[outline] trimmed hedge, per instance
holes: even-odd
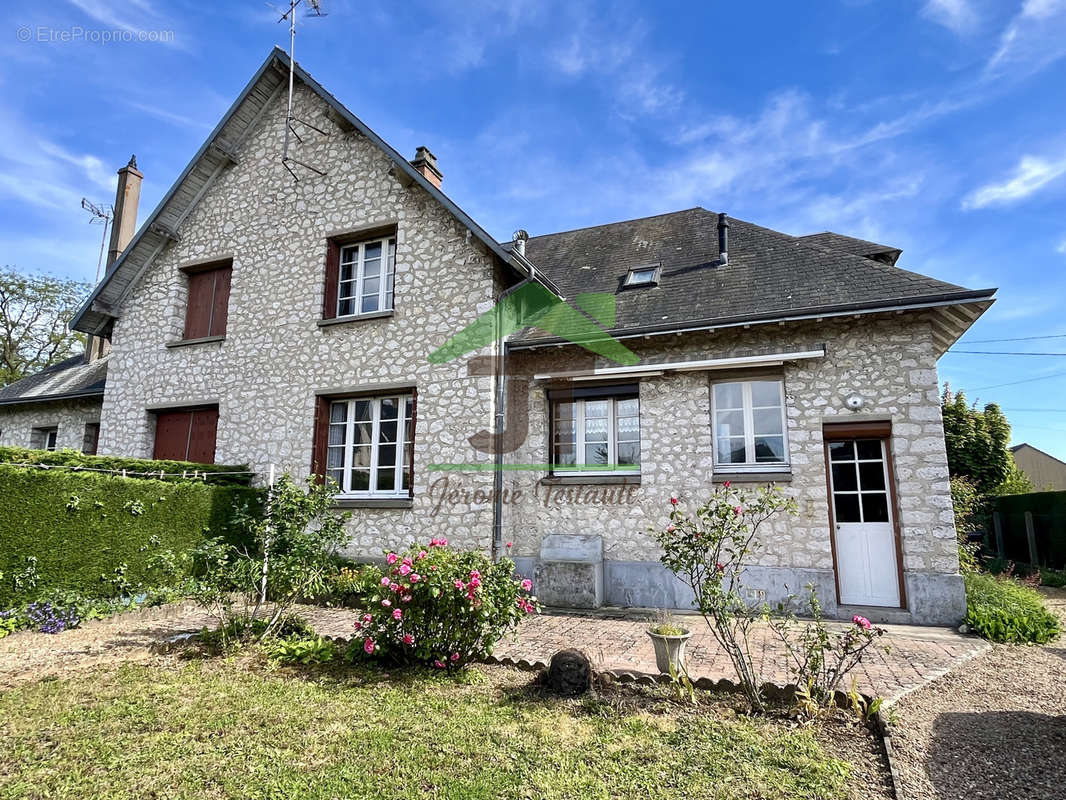
[[[168,548],[178,554],[190,551],[209,535],[236,536],[231,524],[234,507],[247,502],[259,502],[260,490],[230,485],[216,485],[193,481],[162,481],[65,470],[48,470],[0,465],[0,609],[56,589],[74,590],[91,597],[108,595],[112,588],[101,576],[113,576],[116,566],[127,564],[126,578],[132,585],[149,579],[146,562],[155,553]],[[32,591],[15,592],[14,578],[25,570],[28,556],[37,558],[38,583]]]
[[[967,595],[967,612],[966,623],[979,635],[992,641],[1004,643],[1046,643],[1055,637],[1060,631],[1059,621],[1047,608],[1038,592],[1013,580],[979,573],[966,573],[964,577]]]
[[[125,470],[129,473],[153,473],[178,474],[163,480],[171,481],[192,480],[192,472],[209,473],[207,480],[214,484],[224,484],[246,486],[251,484],[252,475],[247,465],[230,465],[204,464],[181,461],[143,459],[89,455],[70,449],[57,451],[37,450],[15,447],[0,447],[0,464],[38,464],[120,471]],[[189,472],[189,478],[180,477],[183,472]],[[222,474],[240,472],[245,474]]]

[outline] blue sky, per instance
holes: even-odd
[[[903,248],[901,266],[974,288],[999,286],[999,300],[955,349],[1066,353],[1066,0],[821,0],[807,3],[629,2],[322,0],[328,17],[301,22],[295,57],[338,98],[405,155],[425,143],[438,155],[446,192],[500,239],[522,226],[532,235],[700,205],[795,234],[831,229]],[[112,202],[115,170],[134,152],[143,171],[142,218],[152,209],[275,43],[287,45],[287,29],[263,0],[224,2],[59,0],[13,8],[0,39],[0,197],[8,211],[0,220],[3,264],[93,280],[101,233],[80,207],[81,198]],[[1066,357],[948,354],[940,362],[941,377],[978,400],[1000,402],[1013,423],[1014,436],[1066,459]],[[81,31],[159,32],[146,42],[87,41]],[[981,340],[1059,336],[1012,342]]]

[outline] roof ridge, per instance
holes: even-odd
[[[702,211],[708,213],[714,213],[700,206],[693,207],[667,212],[611,222],[585,226],[533,236],[530,236],[530,240],[548,238],[548,237],[615,226],[636,222],[640,222],[663,217],[667,217],[694,211]]]

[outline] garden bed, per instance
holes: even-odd
[[[801,727],[781,714],[750,718],[739,711],[744,703],[737,695],[700,692],[698,708],[673,702],[669,688],[610,685],[586,699],[560,700],[545,695],[524,672],[504,667],[480,667],[455,675],[418,671],[392,672],[350,667],[296,669],[271,667],[259,655],[243,655],[225,660],[183,661],[171,656],[151,664],[101,668],[69,678],[22,684],[0,697],[0,730],[8,753],[0,763],[0,795],[7,797],[151,797],[164,786],[168,797],[524,797],[863,798],[893,797],[880,740],[873,731],[842,716]]]

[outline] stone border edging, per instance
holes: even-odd
[[[880,708],[874,716],[877,728],[882,740],[889,769],[894,794],[897,800],[909,800],[904,790],[895,762],[894,748],[891,742],[892,737],[890,727]]]

